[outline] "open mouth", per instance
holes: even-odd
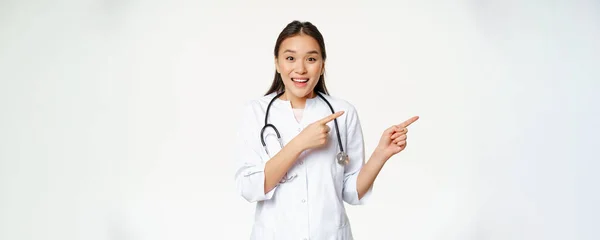
[[[307,78],[292,78],[292,82],[293,81],[297,83],[304,83],[308,82],[309,79]]]

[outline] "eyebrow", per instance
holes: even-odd
[[[314,50],[307,52],[307,54],[319,54],[319,52],[315,50]],[[297,52],[292,50],[286,49],[283,53],[289,52],[291,53],[295,53]]]

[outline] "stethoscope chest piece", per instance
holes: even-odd
[[[344,165],[348,164],[349,163],[349,159],[347,154],[346,153],[342,151],[343,152],[339,152],[336,156],[336,159],[339,164]]]

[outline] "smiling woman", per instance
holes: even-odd
[[[302,23],[298,21],[294,21],[287,26],[280,34],[276,42],[274,53],[275,66],[276,70],[273,82],[270,88],[265,95],[283,91],[287,88],[294,94],[284,94],[281,99],[288,99],[294,108],[304,108],[304,101],[299,97],[293,96],[304,96],[309,95],[310,98],[315,97],[314,90],[328,94],[324,79],[325,61],[327,56],[323,37],[316,27],[309,22]]]
[[[275,64],[277,73],[280,77],[284,85],[294,94],[284,96],[291,101],[293,107],[300,108],[304,108],[304,104],[297,96],[302,96],[309,95],[314,98],[314,93],[312,90],[318,82],[324,87],[325,86],[323,77],[324,67],[324,59],[318,50],[320,48],[318,42],[312,37],[303,33],[286,39],[281,44],[280,51],[283,51],[275,57]]]
[[[385,130],[376,149],[366,164],[362,129],[355,107],[345,100],[330,96],[327,90],[324,77],[326,54],[323,37],[316,27],[309,22],[292,21],[281,33],[276,42],[274,54],[276,72],[272,85],[264,96],[247,102],[239,126],[235,176],[237,192],[249,202],[256,203],[255,222],[250,239],[328,239],[345,240],[354,239],[343,202],[353,205],[363,204],[371,193],[373,182],[388,159],[406,147],[407,126],[419,118],[414,117],[401,124],[392,126]]]

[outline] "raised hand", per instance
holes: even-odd
[[[312,148],[316,148],[324,145],[327,143],[328,135],[330,127],[326,125],[329,122],[342,115],[345,111],[339,111],[324,118],[314,122],[310,124],[300,133],[295,137],[293,141],[299,146],[301,150],[306,150]]]
[[[400,124],[391,126],[391,127],[385,130],[376,149],[387,159],[396,154],[402,151],[406,148],[407,144],[407,137],[408,129],[407,127],[420,118],[418,116],[414,116]]]

